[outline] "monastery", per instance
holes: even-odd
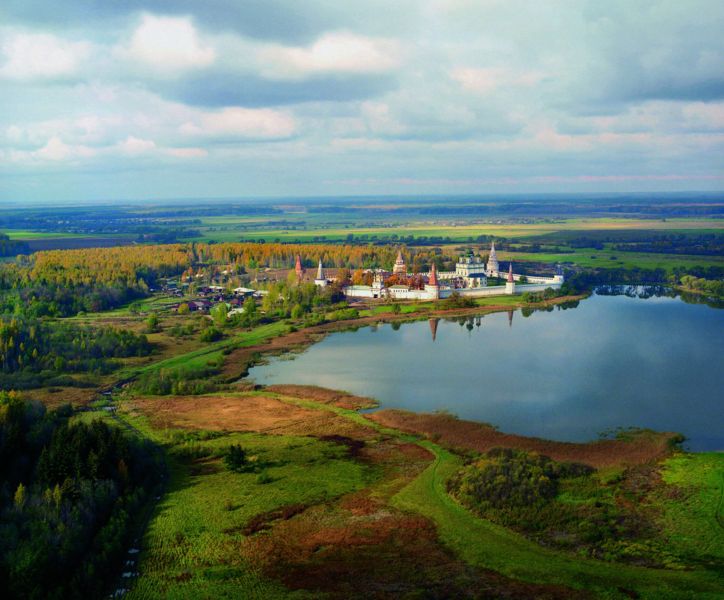
[[[385,279],[392,275],[396,275],[398,280],[406,278],[407,270],[401,251],[398,253],[392,273],[379,269],[375,270],[372,285],[350,285],[344,288],[345,295],[350,298],[373,298],[403,300],[430,300],[446,298],[455,293],[465,297],[478,297],[515,294],[542,291],[548,288],[559,289],[565,280],[559,267],[553,277],[536,276],[517,274],[513,272],[513,264],[509,263],[507,271],[501,271],[493,241],[487,263],[471,254],[459,258],[454,271],[438,272],[434,264],[429,272],[420,274],[424,283],[416,286],[400,283],[385,287]],[[319,286],[325,286],[329,284],[320,259],[314,283]],[[488,278],[505,279],[505,285],[488,285]],[[295,268],[300,278],[304,273],[298,256]]]

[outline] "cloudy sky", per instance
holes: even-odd
[[[0,7],[0,201],[119,199],[228,196],[558,192],[652,190],[722,190],[724,185],[724,5],[721,0],[394,0],[204,0],[2,0]]]

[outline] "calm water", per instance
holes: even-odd
[[[379,399],[381,406],[421,411],[449,410],[462,418],[490,422],[505,431],[575,442],[592,439],[606,429],[635,426],[682,432],[689,440],[686,446],[694,450],[724,450],[724,311],[665,297],[593,296],[570,309],[534,312],[525,318],[520,311],[492,314],[473,320],[405,323],[396,328],[389,324],[332,334],[293,359],[278,358],[252,369],[249,376],[259,383],[300,383],[341,389]]]

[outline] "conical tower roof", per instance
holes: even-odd
[[[437,276],[436,267],[434,263],[433,262],[429,278],[429,280],[428,284],[431,286],[438,286],[438,280]]]
[[[295,267],[295,271],[298,277],[302,277],[304,273],[304,269],[301,263],[301,260],[300,255],[296,255]]]
[[[495,248],[494,241],[492,241],[491,244],[491,249],[489,257],[489,260],[497,260],[497,256]]]
[[[397,274],[406,272],[406,266],[402,255],[401,250],[399,250],[393,269],[393,273]]]
[[[512,263],[513,262],[509,263],[509,269],[507,281],[511,283],[514,282],[512,267]]]
[[[316,279],[319,280],[325,279],[324,271],[323,268],[322,259],[320,258],[318,266],[317,275]]]
[[[432,336],[433,343],[435,341],[436,337],[439,319],[435,318],[431,318],[433,319],[429,319],[429,324]]]

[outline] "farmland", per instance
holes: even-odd
[[[473,241],[480,236],[518,239],[555,233],[559,231],[573,231],[582,232],[595,231],[640,230],[671,232],[695,231],[705,233],[722,231],[718,220],[686,219],[655,220],[602,218],[546,220],[541,223],[524,223],[482,222],[472,225],[461,219],[457,219],[453,222],[419,222],[399,221],[367,227],[356,225],[352,221],[339,228],[333,222],[328,224],[303,221],[290,227],[278,226],[272,229],[263,227],[265,223],[255,220],[248,222],[230,218],[228,222],[218,219],[209,224],[202,218],[201,235],[191,239],[198,241],[236,241],[240,239],[255,241],[262,239],[269,241],[305,242],[346,241],[351,235],[364,241],[377,239],[390,241],[409,238],[441,238],[455,242]]]

